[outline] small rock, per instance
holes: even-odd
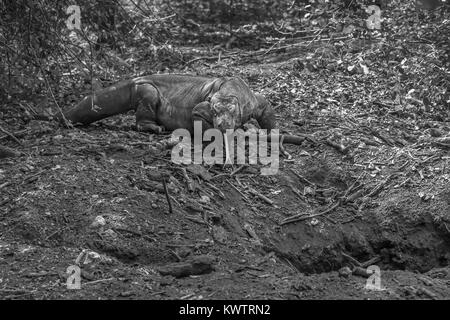
[[[342,277],[347,278],[352,274],[352,270],[348,267],[347,266],[345,267],[341,267],[343,268],[339,269],[339,276]]]
[[[123,292],[122,292],[118,295],[121,297],[129,297],[135,294],[133,291],[125,291]]]
[[[83,263],[86,264],[87,264],[95,262],[100,261],[102,257],[101,256],[101,255],[96,252],[92,251],[90,251],[86,253],[85,259]]]
[[[175,263],[169,264],[163,267],[158,268],[159,273],[164,276],[169,275],[179,278],[188,276],[193,275],[207,274],[213,271],[213,265],[215,261],[215,257],[210,256],[206,255],[201,255],[193,258],[189,261],[185,262]]]
[[[97,216],[94,220],[91,225],[91,227],[96,228],[98,228],[106,225],[106,219],[101,216]]]
[[[87,271],[85,268],[83,269],[81,269],[81,277],[86,280],[90,281],[94,281],[97,280],[96,275],[92,272]]]
[[[430,128],[430,135],[433,137],[439,137],[443,136],[442,130],[441,132],[439,129],[434,128]]]
[[[220,243],[224,244],[228,238],[227,233],[223,227],[219,226],[213,226],[213,236],[214,240]]]
[[[102,235],[106,236],[107,239],[112,240],[116,240],[117,238],[117,234],[114,230],[110,229],[108,229],[102,233],[104,234]]]
[[[75,264],[80,265],[96,264],[100,262],[108,263],[112,263],[112,259],[104,255],[102,255],[94,251],[84,249],[78,256],[76,260],[75,259]]]
[[[188,213],[195,213],[199,212],[203,213],[204,211],[203,207],[197,202],[192,200],[193,201],[190,201],[186,204],[185,209],[186,209]]]
[[[244,223],[244,225],[243,227],[251,237],[252,238],[256,240],[256,241],[260,241],[259,237],[258,236],[254,230],[253,226],[248,223]]]
[[[304,280],[300,280],[293,284],[292,287],[296,290],[301,292],[302,291],[306,291],[313,290],[314,288],[311,284]]]
[[[210,198],[207,196],[203,195],[199,200],[200,203],[205,204],[209,204],[210,202]]]

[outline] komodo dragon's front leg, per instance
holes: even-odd
[[[257,98],[258,104],[253,114],[253,117],[258,123],[261,128],[264,129],[270,130],[275,128],[276,122],[275,112],[268,101],[265,97],[259,94],[255,94],[256,98]]]
[[[253,117],[258,123],[261,128],[269,130],[274,129],[276,125],[276,118],[275,113],[273,109],[270,104],[265,97],[259,94],[255,94],[258,102],[258,105],[254,112]],[[305,139],[304,137],[294,135],[284,134],[280,136],[282,143],[292,144],[297,145],[301,145]]]
[[[194,124],[196,121],[200,121],[202,124],[202,130],[204,131],[213,128],[213,118],[211,106],[210,102],[205,101],[198,104],[193,108],[192,113],[192,120]]]

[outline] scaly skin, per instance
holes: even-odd
[[[261,128],[266,129],[274,129],[275,119],[275,114],[267,101],[263,96],[253,93],[245,82],[238,77],[224,78],[212,78],[196,76],[171,74],[145,76],[119,82],[107,88],[97,91],[92,95],[86,97],[77,105],[64,113],[65,117],[73,123],[89,124],[96,121],[132,110],[136,110],[136,123],[139,130],[159,133],[166,130],[172,131],[181,127],[193,132],[193,121],[202,121],[204,129],[215,127],[222,129],[236,129],[252,118],[258,121]],[[234,100],[234,106],[229,103]]]

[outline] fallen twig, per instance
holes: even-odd
[[[360,267],[366,268],[380,261],[381,260],[381,256],[374,256],[376,257],[372,258],[365,262],[361,263]]]
[[[344,194],[343,199],[347,198],[348,194],[353,191],[355,187],[357,182],[363,177],[361,176],[365,175],[365,172],[364,172],[359,175],[359,176],[354,182],[346,191]]]
[[[183,176],[186,181],[186,182],[188,189],[189,192],[193,192],[195,189],[192,179],[191,180],[188,174],[186,169],[184,168],[179,168],[181,171]]]
[[[355,192],[349,196],[345,198],[344,199],[345,203],[352,202],[353,202],[362,196],[366,191],[364,188]]]
[[[444,149],[450,149],[450,143],[434,142],[432,144],[437,147]]]
[[[14,133],[12,134],[17,138],[23,137],[29,130],[30,129],[25,129],[23,130],[18,131]],[[0,137],[0,140],[3,140],[9,137],[8,133],[7,135],[6,133],[5,135]]]
[[[112,281],[116,279],[114,278],[105,278],[107,279],[102,279],[91,281],[84,283],[83,282],[83,286],[86,285],[90,285],[103,282]]]
[[[229,174],[227,173],[218,174],[218,175],[212,177],[211,179],[214,179],[220,177],[227,176],[231,177],[241,171],[249,165],[243,164],[245,165],[243,165],[239,167]]]
[[[44,239],[44,241],[48,240],[54,236],[66,230],[67,228],[68,230],[68,226],[65,227],[61,229],[59,229],[52,233]]]
[[[289,169],[292,173],[298,177],[301,181],[311,186],[317,186],[314,183],[305,178],[301,175],[293,170],[294,169]]]
[[[220,56],[206,56],[195,58],[185,63],[184,67],[188,66],[193,63],[198,61],[205,60],[212,60],[225,59],[233,58],[236,55],[222,55]]]
[[[199,219],[200,218],[193,217],[186,215],[185,218],[196,223],[203,225],[207,225],[209,224],[204,221]]]
[[[205,182],[206,184],[207,185],[219,194],[219,196],[223,199],[225,199],[225,196],[221,190],[212,184],[208,182]]]
[[[377,195],[389,181],[394,175],[395,174],[391,174],[383,181],[376,186],[367,196],[367,197],[371,197]]]
[[[173,214],[173,210],[170,196],[168,190],[165,178],[162,179],[162,180],[165,194],[167,202],[168,202],[169,209],[169,213],[172,214]]]
[[[307,220],[308,219],[323,215],[329,213],[338,207],[342,203],[339,201],[324,211],[316,214],[310,215],[305,216],[304,214],[297,215],[289,217],[283,220],[280,224],[281,225],[283,225],[299,221]]]
[[[242,197],[248,202],[249,200],[246,195],[242,192],[228,180],[227,179],[227,183],[240,194],[241,194]]]
[[[342,256],[349,260],[351,262],[355,265],[361,267],[362,267],[362,264],[356,259],[349,255],[344,252],[341,252]]]
[[[0,126],[0,131],[1,131],[13,139],[17,144],[22,145],[22,143],[19,139],[9,132]]]
[[[262,194],[251,188],[249,188],[249,192],[258,197],[262,200],[269,204],[269,205],[273,205],[274,203],[274,202]]]

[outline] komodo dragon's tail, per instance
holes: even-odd
[[[86,97],[73,107],[61,113],[61,112],[53,116],[41,115],[35,115],[33,119],[48,121],[56,120],[65,123],[67,119],[72,123],[78,123],[86,125],[105,118],[118,114],[125,113],[134,108],[134,82],[131,80],[126,80],[117,83],[106,88],[96,91],[92,94]]]

